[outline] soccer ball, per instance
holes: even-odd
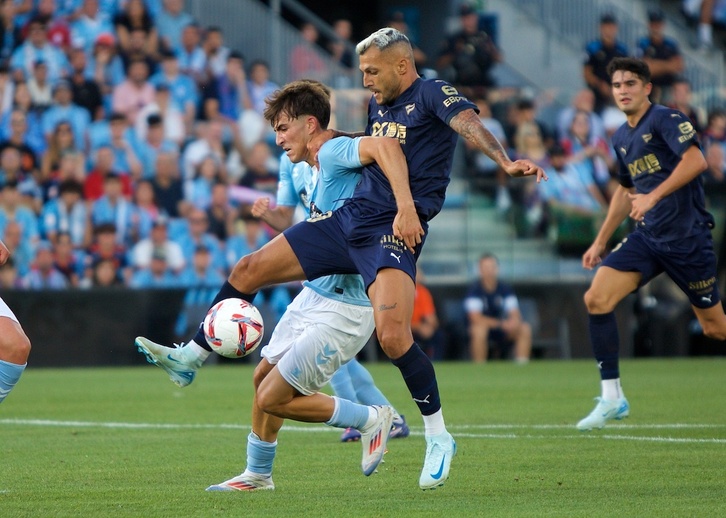
[[[264,326],[262,317],[258,309],[250,303],[238,298],[230,298],[216,303],[208,312],[203,323],[203,329],[206,340],[212,350],[224,357],[231,358],[242,358],[256,349],[262,340],[264,332]]]

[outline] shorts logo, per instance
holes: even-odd
[[[701,299],[702,302],[710,303],[712,302],[711,297],[712,299],[712,295],[708,295],[710,296],[702,296]]]
[[[397,256],[397,255],[392,252],[391,251],[390,256],[391,256],[395,258],[398,262],[400,265],[400,255]]]

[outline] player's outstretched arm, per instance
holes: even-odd
[[[684,152],[679,163],[666,180],[648,194],[631,194],[630,199],[632,203],[632,207],[630,213],[630,217],[637,221],[641,221],[644,217],[646,212],[653,208],[660,200],[679,189],[693,180],[706,170],[708,166],[707,162],[700,148],[696,145],[692,145],[689,149]]]
[[[419,244],[424,233],[414,203],[410,188],[408,166],[403,152],[397,139],[384,137],[362,137],[359,144],[359,157],[362,164],[367,165],[374,162],[378,164],[390,183],[396,202],[398,210],[393,226],[393,233],[396,238],[401,239],[409,250],[413,250],[415,246]]]
[[[541,168],[529,160],[523,160],[511,161],[501,144],[483,125],[479,117],[473,109],[467,109],[460,112],[453,117],[449,124],[454,130],[497,163],[508,174],[513,177],[530,176],[536,176],[537,182],[548,179],[542,168]]]
[[[631,209],[631,205],[629,194],[634,191],[634,188],[630,189],[622,186],[618,186],[611,200],[606,217],[595,239],[592,244],[584,254],[582,260],[582,264],[585,269],[591,269],[600,263],[602,254],[604,253],[606,246],[611,237],[628,215]]]

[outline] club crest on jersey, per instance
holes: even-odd
[[[643,139],[645,143],[647,143],[652,139],[652,135],[651,133],[647,133],[642,135],[642,139]]]
[[[621,147],[620,150],[620,152],[623,154],[621,155],[626,155],[627,153],[627,151],[625,147]]]
[[[406,114],[409,115],[415,108],[415,103],[411,103],[413,104],[406,105],[405,108]]]

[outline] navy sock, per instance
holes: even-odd
[[[613,312],[599,315],[589,315],[589,332],[594,355],[600,370],[601,379],[615,379],[620,377],[619,372],[619,336],[615,316]]]
[[[222,286],[210,305],[210,308],[221,301],[230,298],[239,298],[251,303],[254,300],[256,293],[252,294],[245,294],[239,291],[231,285],[231,283],[227,280]],[[209,351],[212,351],[211,347],[208,345],[204,336],[203,327],[201,323],[193,340],[203,348]]]
[[[400,371],[414,401],[418,406],[422,415],[432,415],[441,409],[440,397],[434,367],[428,357],[415,342],[403,356],[391,361]]]

